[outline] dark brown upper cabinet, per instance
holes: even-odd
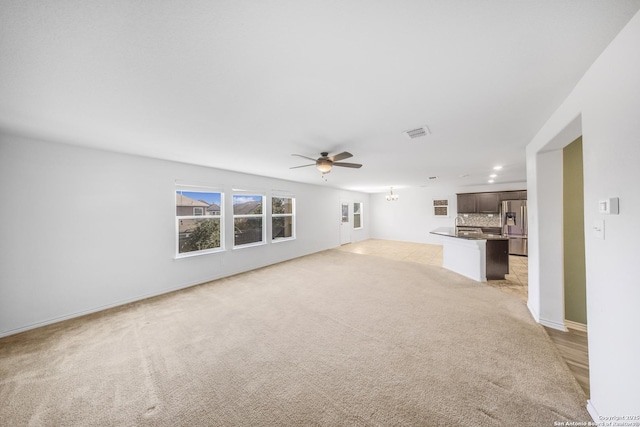
[[[457,194],[457,209],[458,213],[477,213],[476,202],[476,195],[471,193],[467,194]]]
[[[457,194],[457,213],[496,213],[500,212],[501,202],[505,200],[527,200],[527,190],[522,191],[493,192],[477,193],[467,193]]]
[[[476,193],[476,212],[481,213],[498,213],[500,210],[500,202],[499,193]]]
[[[500,201],[511,200],[527,200],[527,191],[525,190],[523,191],[513,191],[503,192],[499,193]]]

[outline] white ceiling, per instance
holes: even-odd
[[[395,187],[485,184],[495,164],[505,165],[495,183],[525,181],[525,146],[573,88],[591,64],[640,7],[640,0],[539,0],[291,1],[205,0],[198,1],[116,0],[93,2],[82,0],[2,0],[0,7],[0,127],[52,140],[298,181],[373,192]],[[308,162],[291,156],[292,152],[316,158],[322,150],[334,153],[346,150],[355,155],[349,161],[365,164],[361,169],[334,168],[325,182],[314,168],[288,169]],[[401,131],[425,125],[431,129],[430,136],[410,141]]]

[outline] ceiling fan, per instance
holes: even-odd
[[[354,168],[358,168],[362,167],[362,164],[342,162],[338,161],[352,157],[354,156],[350,153],[346,151],[332,156],[328,156],[328,152],[322,152],[320,157],[316,159],[297,154],[292,154],[292,156],[301,157],[315,162],[314,163],[290,168],[291,169],[306,167],[315,165],[318,170],[323,174],[329,173],[334,165],[335,166]]]

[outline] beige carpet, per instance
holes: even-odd
[[[522,302],[495,289],[434,266],[331,250],[115,309],[0,339],[0,422],[7,425],[88,426],[197,426],[264,425],[553,426],[555,421],[589,421],[585,397],[541,327],[534,323]]]
[[[398,260],[409,261],[438,266],[443,266],[443,245],[376,239],[370,239],[344,245],[336,249],[349,252],[375,256]],[[528,299],[528,257],[509,255],[509,272],[503,280],[490,280],[484,283],[520,299],[526,303]]]

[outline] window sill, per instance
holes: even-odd
[[[232,249],[234,250],[247,248],[251,247],[255,247],[262,246],[266,245],[266,242],[262,241],[261,242],[251,243],[246,244],[237,246],[234,246]]]
[[[294,237],[291,237],[287,238],[280,238],[274,239],[270,242],[273,243],[278,243],[290,241],[296,240],[296,238]]]
[[[178,260],[196,257],[200,256],[213,254],[218,253],[224,252],[226,251],[222,248],[217,248],[219,249],[215,249],[203,251],[199,251],[191,253],[179,254],[174,256],[173,260]]]

